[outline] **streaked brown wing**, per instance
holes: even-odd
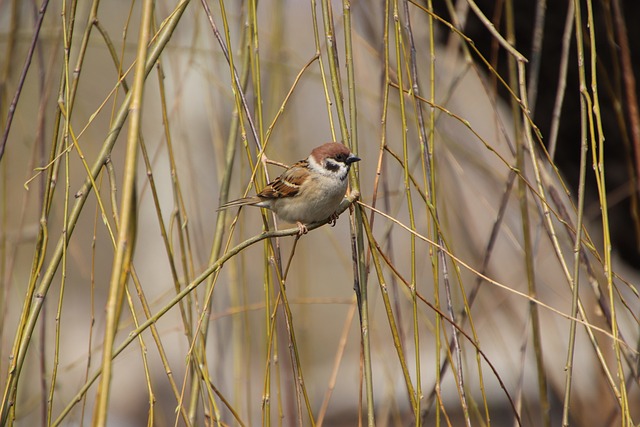
[[[309,176],[309,172],[306,160],[295,163],[292,167],[288,169],[281,175],[265,187],[258,195],[259,197],[269,199],[292,197],[298,194],[301,186]]]

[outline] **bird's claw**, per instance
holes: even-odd
[[[329,217],[328,221],[328,225],[329,223],[333,228],[336,224],[337,220],[339,217],[339,215],[335,212]]]
[[[308,233],[308,228],[303,223],[299,222],[297,222],[298,232],[298,237],[300,237],[303,235]]]

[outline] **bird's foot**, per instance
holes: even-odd
[[[332,227],[334,227],[336,224],[337,219],[339,218],[339,214],[336,212],[335,212],[329,217],[328,222],[331,226]]]
[[[308,228],[302,223],[298,221],[296,224],[298,228],[298,237],[300,237],[303,235],[308,233]]]

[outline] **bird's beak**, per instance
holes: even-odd
[[[357,162],[361,160],[360,158],[352,154],[350,154],[345,161],[346,164],[349,165],[353,163]]]

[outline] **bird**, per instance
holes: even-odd
[[[282,220],[289,223],[297,223],[299,237],[308,232],[307,225],[328,220],[333,226],[338,217],[336,211],[345,195],[348,183],[347,178],[351,165],[361,159],[352,153],[344,144],[337,142],[329,142],[314,148],[306,159],[297,162],[288,168],[278,177],[272,181],[256,195],[230,201],[221,205],[218,211],[234,207],[247,206],[253,206],[270,209]]]

